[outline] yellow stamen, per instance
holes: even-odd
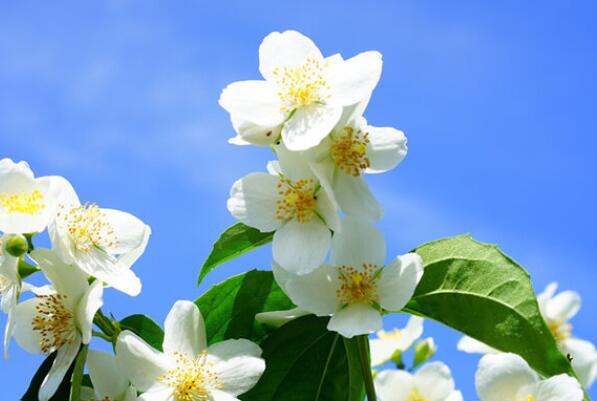
[[[273,71],[279,90],[278,95],[282,104],[281,112],[289,112],[297,107],[306,106],[324,101],[329,97],[328,93],[330,88],[323,76],[328,64],[311,58],[308,58],[304,64],[296,67],[278,67]]]
[[[336,294],[342,304],[347,304],[362,303],[370,305],[378,301],[378,296],[377,273],[379,269],[376,265],[368,264],[363,264],[361,271],[349,266],[338,266],[339,276],[341,280],[341,285]]]
[[[397,328],[390,331],[387,331],[381,330],[377,332],[377,335],[379,339],[388,340],[399,340],[403,335],[403,331],[400,329],[398,329]]]
[[[207,353],[205,350],[202,354],[195,358],[190,358],[185,354],[179,353],[175,353],[176,363],[176,367],[165,374],[159,380],[174,388],[174,396],[179,401],[206,401],[210,399],[211,390],[223,388],[223,384],[219,379],[213,369],[213,364],[207,361]]]
[[[419,389],[413,388],[408,395],[407,401],[429,401],[424,397],[422,396],[418,390]]]
[[[302,179],[294,182],[290,180],[281,178],[278,185],[279,193],[279,198],[277,202],[276,218],[280,220],[287,220],[295,218],[299,223],[306,223],[310,221],[314,214],[317,200],[315,194],[314,180],[310,179]]]
[[[31,193],[23,192],[19,194],[15,193],[10,194],[6,193],[0,194],[0,205],[5,208],[7,214],[17,213],[33,215],[38,213],[47,207],[42,201],[44,197],[39,190],[33,190]]]
[[[519,401],[535,401],[534,396],[529,394],[526,399],[527,400],[522,399]]]
[[[366,152],[369,141],[368,133],[357,130],[350,126],[345,126],[342,134],[334,138],[331,148],[331,156],[337,166],[348,174],[356,177],[361,175],[363,171],[370,167],[370,161],[367,156]]]
[[[570,337],[572,330],[572,325],[564,321],[559,321],[550,319],[546,319],[547,326],[557,342],[560,342]]]
[[[53,294],[51,295],[42,295],[37,297],[41,300],[36,306],[36,315],[32,321],[33,330],[39,332],[40,336],[40,347],[43,353],[48,354],[53,352],[62,346],[74,341],[75,328],[74,319],[72,313],[65,307],[64,302],[67,296],[59,294]]]
[[[105,221],[105,215],[97,205],[87,203],[84,205],[74,207],[67,211],[62,205],[59,207],[58,218],[66,227],[74,244],[76,249],[83,252],[87,252],[94,247],[103,248],[103,249],[115,246],[118,242],[111,224]]]

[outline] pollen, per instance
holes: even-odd
[[[0,194],[0,205],[5,209],[7,214],[19,213],[33,215],[37,214],[45,208],[45,204],[42,202],[44,197],[39,190],[33,190],[32,192],[12,193],[13,194],[4,193]]]
[[[105,249],[117,245],[118,241],[111,224],[105,221],[105,215],[96,204],[86,203],[83,205],[66,210],[62,204],[59,208],[58,218],[66,227],[70,236],[74,243],[76,249],[83,252],[88,252],[94,247]]]
[[[277,203],[276,218],[280,220],[286,220],[295,219],[301,223],[306,223],[310,221],[314,214],[317,201],[315,194],[315,187],[313,179],[302,179],[295,181],[281,178],[278,184],[278,193],[279,197]]]
[[[307,58],[306,62],[300,66],[276,68],[272,73],[275,77],[275,81],[279,88],[278,96],[282,104],[281,111],[285,113],[295,109],[295,108],[323,102],[329,97],[329,93],[330,88],[324,77],[324,71],[327,67],[327,62],[321,62],[312,58]]]
[[[427,398],[423,397],[418,390],[419,389],[414,388],[409,392],[408,396],[407,401],[428,401]]]
[[[210,394],[212,390],[222,388],[223,384],[219,379],[213,368],[213,364],[207,360],[207,352],[205,351],[196,358],[189,358],[186,354],[180,353],[175,353],[176,367],[168,372],[160,378],[160,381],[174,388],[174,395],[177,400],[182,401],[206,401],[211,399]]]
[[[390,331],[386,331],[382,330],[378,331],[377,334],[378,338],[384,340],[399,340],[403,335],[403,331],[400,329],[398,329],[397,328]]]
[[[557,342],[560,342],[569,338],[572,334],[572,325],[564,321],[560,321],[551,319],[546,319],[547,325],[550,331]]]
[[[350,266],[338,266],[339,276],[341,280],[341,285],[336,294],[342,305],[361,303],[370,305],[378,301],[378,295],[377,274],[379,270],[377,266],[372,264],[363,264],[361,269],[358,270]]]
[[[355,129],[350,126],[345,126],[343,132],[338,136],[334,138],[331,148],[331,156],[337,166],[348,174],[356,177],[360,176],[365,169],[369,168],[371,164],[366,152],[367,146],[370,142],[367,132],[363,132],[359,129]]]
[[[62,346],[74,341],[75,325],[73,315],[66,307],[64,303],[67,297],[60,294],[54,294],[50,295],[45,295],[37,296],[40,300],[35,309],[35,316],[32,321],[33,330],[39,332],[40,338],[40,347],[43,353],[48,354],[52,353]]]
[[[535,401],[534,397],[532,397],[534,396],[529,394],[526,398],[527,399],[522,399],[519,401]]]

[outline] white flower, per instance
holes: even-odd
[[[273,239],[273,259],[285,269],[296,274],[306,274],[320,265],[325,259],[328,252],[331,239],[331,230],[337,230],[339,218],[327,192],[319,184],[306,162],[297,154],[292,155],[286,151],[289,156],[268,164],[269,173],[252,173],[235,182],[232,187],[227,205],[231,214],[240,221],[263,232],[275,231]]]
[[[385,370],[379,373],[375,378],[375,388],[379,401],[462,401],[462,396],[460,392],[455,390],[455,385],[449,367],[440,362],[433,362],[425,365],[419,369],[413,374],[403,370]]]
[[[75,264],[88,274],[123,292],[133,296],[138,295],[141,290],[141,282],[131,269],[132,265],[144,252],[151,231],[149,227],[133,215],[117,210],[100,208],[95,204],[81,204],[75,192],[72,190],[65,193],[61,199],[54,222],[49,227],[49,233],[52,244],[52,248],[66,264]]]
[[[577,380],[564,374],[559,375],[543,380],[538,376],[520,356],[510,353],[485,355],[481,360],[475,376],[477,393],[481,401],[581,401],[583,397],[583,392]]]
[[[260,358],[261,350],[257,345],[246,339],[228,340],[207,347],[204,322],[199,310],[196,305],[188,301],[177,301],[165,321],[164,353],[154,349],[138,336],[128,331],[122,332],[119,336],[116,347],[116,354],[129,378],[135,387],[144,393],[139,397],[139,401],[235,401],[237,396],[246,392],[255,385],[265,369],[265,361]]]
[[[345,113],[336,127],[318,146],[305,152],[310,164],[322,185],[333,196],[339,207],[345,214],[365,218],[372,221],[379,221],[384,211],[371,192],[363,176],[364,173],[380,173],[390,170],[400,163],[407,154],[407,141],[405,136],[401,131],[388,127],[375,127],[367,125],[366,121],[361,115],[367,102],[362,102],[356,106],[345,109]]]
[[[77,354],[81,345],[89,343],[92,335],[92,322],[97,311],[102,305],[103,286],[99,280],[89,285],[86,275],[74,266],[65,264],[53,253],[46,249],[35,249],[30,256],[35,260],[52,285],[52,291],[21,303],[15,308],[15,319],[14,336],[17,343],[28,352],[38,354],[48,354],[57,351],[56,359],[41,386],[39,393],[39,401],[47,401],[55,392]]]
[[[327,328],[349,338],[358,335],[367,334],[382,328],[381,309],[396,311],[402,309],[411,297],[423,273],[422,259],[414,253],[399,256],[384,268],[386,245],[382,233],[365,221],[347,217],[342,221],[340,230],[334,235],[332,242],[331,265],[323,264],[312,272],[304,275],[290,275],[274,262],[273,269],[277,282],[299,308],[320,316],[332,316]]]
[[[14,321],[14,310],[17,304],[19,295],[21,288],[21,281],[18,275],[18,258],[7,253],[4,247],[4,237],[0,237],[0,309],[7,315],[7,319],[4,334],[4,350],[5,358],[8,358],[8,346],[12,333]]]
[[[411,315],[405,328],[401,329],[396,328],[387,332],[382,330],[377,332],[377,339],[370,339],[371,366],[376,366],[381,365],[391,360],[394,355],[398,352],[403,352],[409,349],[416,340],[421,337],[423,330],[423,318]]]
[[[273,32],[264,39],[259,49],[259,69],[265,80],[240,81],[231,84],[225,88],[220,97],[220,105],[230,113],[233,124],[242,141],[261,145],[274,143],[280,133],[286,146],[293,151],[304,150],[317,145],[323,138],[327,136],[340,119],[344,106],[356,104],[369,97],[380,78],[382,66],[381,54],[374,51],[365,52],[347,60],[338,55],[324,58],[320,51],[310,39],[295,31],[286,31],[282,33]]]
[[[90,377],[93,384],[93,388],[83,386],[81,389],[81,396],[82,400],[113,401],[137,401],[137,394],[134,388],[129,383],[126,373],[122,368],[118,360],[113,354],[94,350],[89,350],[87,357],[87,364]]]
[[[23,161],[15,163],[10,159],[0,159],[0,232],[22,234],[40,232],[44,230],[54,216],[58,199],[61,195],[62,191],[69,188],[70,184],[63,177],[53,176],[35,178],[27,163]]]
[[[591,342],[577,338],[572,335],[572,325],[568,322],[579,312],[581,301],[579,294],[572,291],[565,291],[555,295],[557,288],[557,283],[550,283],[542,293],[538,295],[538,300],[540,311],[563,354],[572,356],[572,365],[583,387],[590,388],[597,377],[597,351]],[[471,353],[495,354],[500,352],[474,339],[465,336],[458,342],[458,349]]]

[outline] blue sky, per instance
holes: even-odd
[[[134,268],[145,284],[143,293],[135,299],[108,291],[105,308],[120,317],[145,311],[161,322],[175,299],[194,299],[211,284],[249,268],[269,268],[269,248],[244,256],[210,275],[199,290],[195,284],[198,269],[221,231],[234,222],[224,206],[231,183],[244,174],[262,169],[271,155],[267,149],[233,147],[225,142],[233,133],[226,113],[216,103],[222,88],[232,81],[258,78],[257,48],[264,35],[275,30],[296,29],[313,38],[325,54],[340,52],[347,57],[372,48],[384,54],[384,73],[365,115],[372,124],[394,126],[406,131],[410,153],[398,169],[369,180],[387,212],[379,226],[385,231],[391,256],[433,239],[469,232],[477,239],[498,244],[531,273],[537,291],[553,280],[582,294],[584,307],[573,322],[576,336],[597,342],[597,323],[590,317],[597,304],[595,257],[597,142],[594,121],[597,98],[597,54],[594,1],[518,2],[345,1],[259,2],[129,2],[112,0],[103,2],[4,3],[0,4],[0,156],[28,160],[37,175],[60,174],[72,181],[81,198],[134,213],[154,228],[147,252]],[[476,399],[472,379],[478,358],[456,352],[457,332],[427,322],[425,335],[433,335],[440,348],[437,357],[450,365],[467,401]],[[25,354],[13,344],[11,361],[0,361],[2,399],[18,399],[42,358]],[[392,318],[388,326],[404,319]]]

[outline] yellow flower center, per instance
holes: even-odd
[[[58,218],[65,224],[76,249],[83,252],[87,252],[94,247],[103,248],[108,248],[116,245],[118,242],[111,224],[105,221],[105,216],[99,207],[95,204],[86,203],[85,205],[74,207],[66,212],[62,205],[59,207]]]
[[[526,399],[522,399],[519,401],[535,401],[534,397],[532,397],[534,396],[529,394]]]
[[[307,106],[316,103],[322,102],[330,96],[327,93],[330,89],[323,76],[323,72],[327,66],[327,62],[322,62],[311,58],[307,58],[306,62],[302,65],[295,67],[279,67],[274,70],[275,81],[279,88],[278,95],[282,104],[281,111],[285,113],[302,106]]]
[[[45,208],[45,205],[42,201],[44,197],[38,190],[33,190],[31,193],[23,192],[19,194],[15,193],[10,194],[6,193],[0,194],[0,205],[5,209],[7,214],[17,213],[33,215],[37,214]]]
[[[358,177],[364,170],[370,167],[370,161],[367,156],[366,151],[369,142],[368,133],[357,130],[350,126],[345,126],[342,134],[334,138],[331,148],[331,156],[337,166],[348,174]]]
[[[73,315],[64,305],[64,300],[68,297],[60,294],[53,294],[51,295],[42,295],[37,297],[41,300],[36,306],[35,316],[32,321],[33,330],[39,332],[40,338],[40,347],[43,353],[48,354],[54,352],[63,345],[74,342],[75,326]]]
[[[381,330],[377,332],[377,335],[379,339],[388,340],[398,340],[402,337],[403,333],[401,329],[396,329],[389,331],[387,331]]]
[[[418,389],[415,388],[411,390],[408,395],[407,401],[429,401],[424,397],[422,396],[418,390]]]
[[[277,202],[276,219],[283,220],[295,219],[301,223],[306,223],[310,221],[314,214],[317,200],[315,193],[315,189],[314,180],[310,179],[302,179],[294,182],[288,179],[280,178],[278,185],[279,193],[279,198]]]
[[[379,270],[376,265],[370,264],[362,264],[362,270],[358,270],[350,266],[339,266],[338,268],[341,285],[336,294],[340,301],[343,305],[359,303],[369,304],[370,305],[378,301],[378,290],[377,279]]]
[[[547,326],[557,342],[560,342],[570,337],[572,330],[572,325],[564,321],[559,321],[550,319],[546,319]]]
[[[202,354],[195,358],[190,358],[185,354],[179,353],[175,353],[176,363],[176,368],[169,371],[159,380],[174,388],[174,395],[178,401],[206,401],[210,399],[210,392],[214,389],[220,389],[223,385],[216,374],[213,369],[213,364],[207,361],[207,353],[205,350]]]

